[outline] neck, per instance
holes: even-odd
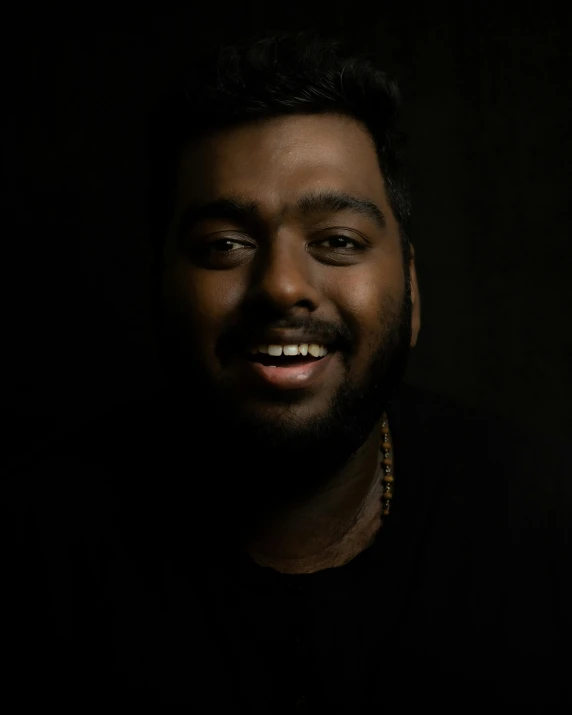
[[[330,567],[342,565],[353,558],[370,544],[380,524],[381,507],[380,502],[381,485],[380,454],[381,418],[375,425],[365,442],[346,464],[317,492],[298,501],[279,505],[256,515],[242,545],[244,550],[258,563],[286,573],[306,573]]]

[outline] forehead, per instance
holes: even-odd
[[[182,153],[177,184],[177,202],[181,208],[191,200],[195,202],[208,201],[218,196],[237,195],[254,198],[270,215],[286,213],[301,193],[318,189],[330,190],[335,189],[358,195],[387,207],[387,200],[373,140],[363,125],[349,117],[328,114],[324,115],[298,115],[259,120],[213,133],[187,145]]]

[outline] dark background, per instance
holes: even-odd
[[[8,453],[18,456],[51,433],[152,389],[157,379],[148,313],[146,267],[144,112],[196,43],[212,36],[230,42],[245,28],[280,30],[314,28],[360,39],[399,80],[404,98],[404,119],[409,132],[414,205],[414,235],[422,302],[422,329],[407,379],[477,405],[491,407],[523,425],[569,439],[572,380],[569,193],[572,152],[570,117],[571,23],[547,3],[504,4],[467,2],[367,3],[337,1],[276,4],[259,1],[162,10],[81,5],[81,9],[38,9],[23,5],[3,22],[3,75],[4,225],[2,268],[6,287],[4,333],[6,413],[10,422]]]

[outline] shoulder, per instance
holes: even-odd
[[[442,483],[446,492],[459,503],[470,504],[477,518],[488,513],[502,514],[502,518],[516,529],[533,533],[557,534],[560,539],[568,532],[572,523],[572,463],[570,446],[558,438],[540,430],[531,430],[496,411],[474,406],[429,389],[404,383],[394,406],[398,427],[403,433],[398,443],[404,449],[421,451],[417,461],[429,479],[433,478],[436,484]]]
[[[572,561],[572,471],[568,445],[550,435],[525,428],[498,413],[477,408],[420,388],[406,386],[400,407],[403,427],[409,429],[409,444],[403,437],[400,446],[423,453],[416,461],[421,471],[414,488],[422,494],[423,519],[419,539],[428,587],[423,592],[424,608],[432,603],[440,624],[450,621],[440,632],[456,644],[470,624],[476,634],[491,632],[491,639],[502,633],[505,640],[496,640],[496,652],[486,655],[490,660],[508,652],[514,661],[511,673],[518,673],[515,663],[543,673],[542,677],[562,687],[553,673],[564,671],[559,649],[572,634],[569,604],[572,600],[572,577],[569,566]]]

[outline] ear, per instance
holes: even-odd
[[[410,257],[409,261],[410,277],[410,289],[412,308],[412,314],[411,337],[410,346],[415,347],[420,329],[421,325],[420,308],[420,297],[416,272],[415,261],[415,253],[413,245],[410,243]]]

